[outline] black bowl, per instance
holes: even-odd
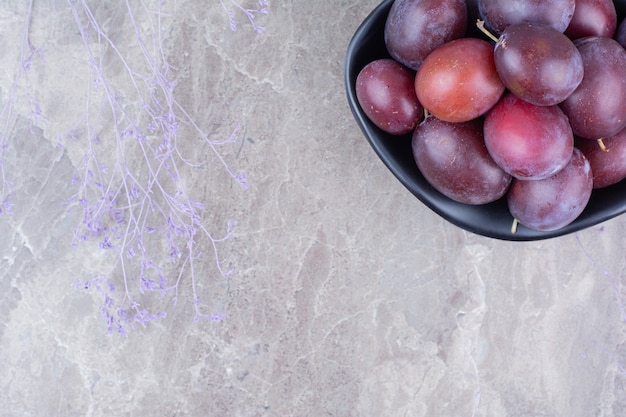
[[[386,19],[393,0],[385,0],[364,20],[355,33],[348,47],[344,74],[348,101],[354,116],[365,136],[374,150],[383,162],[406,188],[428,207],[445,219],[455,225],[473,233],[497,239],[513,241],[526,241],[546,239],[569,234],[595,225],[608,220],[626,212],[626,180],[607,188],[594,190],[587,206],[583,212],[575,221],[564,227],[554,231],[542,232],[519,225],[515,234],[511,232],[513,218],[509,212],[505,197],[490,204],[475,206],[455,202],[437,191],[423,178],[413,159],[411,145],[411,135],[396,136],[385,133],[374,125],[363,112],[356,98],[355,85],[359,71],[368,63],[376,59],[390,57],[384,44],[384,28]],[[621,19],[626,13],[626,0],[616,0],[615,4]]]

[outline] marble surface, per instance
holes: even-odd
[[[468,233],[442,220],[408,193],[379,161],[354,122],[345,97],[342,72],[346,48],[353,32],[378,1],[240,1],[243,8],[268,10],[253,14],[256,27],[233,1],[116,1],[6,0],[0,6],[1,201],[0,238],[0,416],[198,416],[293,416],[618,417],[626,414],[626,278],[624,253],[626,218],[622,217],[563,238],[523,243],[497,241]]]

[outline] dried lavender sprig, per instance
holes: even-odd
[[[131,68],[117,47],[99,26],[83,0],[82,3],[91,24],[100,38],[104,39],[107,43],[117,54],[129,75],[137,93],[141,95],[140,89],[135,81],[135,77],[142,79],[147,86],[159,86],[167,105],[167,111],[162,115],[157,115],[148,103],[144,103],[144,109],[152,118],[156,125],[162,128],[169,134],[166,138],[176,140],[176,125],[168,120],[173,116],[175,122],[182,120],[174,116],[176,110],[182,113],[186,122],[191,124],[210,147],[215,155],[232,177],[243,185],[247,187],[244,174],[235,174],[214,146],[220,142],[210,140],[204,131],[198,126],[194,120],[173,96],[173,83],[164,76],[161,67],[157,66],[154,59],[144,46],[138,27],[132,15],[132,10],[127,1],[127,5],[144,57],[152,69],[152,78],[146,77]],[[98,76],[105,85],[104,76],[98,68]],[[92,65],[97,65],[90,50]],[[107,97],[113,96],[111,90],[107,89]],[[162,68],[170,69],[167,62]],[[122,109],[123,116],[129,117]],[[161,104],[156,102],[157,107]],[[118,113],[114,111],[114,116]]]
[[[134,306],[135,312],[117,306],[113,297],[116,289],[114,284],[104,275],[100,274],[86,281],[78,281],[74,283],[74,288],[87,290],[94,289],[103,299],[100,309],[101,315],[106,324],[107,335],[115,331],[122,335],[127,335],[130,330],[135,330],[135,322],[145,328],[152,321],[166,317],[167,313],[163,312],[152,313],[146,309],[140,309]]]
[[[258,25],[255,20],[256,15],[261,14],[267,14],[269,5],[267,0],[258,0],[259,6],[257,9],[249,8],[244,7],[235,0],[228,0],[234,7],[244,13],[248,19],[249,23],[252,25],[253,29],[259,33],[263,33],[265,27]],[[232,31],[237,31],[237,23],[234,14],[231,9],[227,7],[224,0],[220,0],[222,7],[226,13],[229,20],[230,27]]]
[[[222,268],[223,261],[218,254],[218,244],[230,236],[230,231],[222,238],[214,237],[202,223],[200,213],[203,207],[200,203],[190,199],[179,184],[178,165],[197,166],[183,157],[176,142],[178,126],[182,122],[192,125],[210,147],[231,176],[241,184],[247,186],[242,174],[234,174],[215,146],[225,142],[210,140],[173,96],[173,82],[167,78],[168,66],[164,58],[160,39],[155,48],[160,51],[162,64],[156,66],[157,60],[146,48],[128,2],[127,6],[143,56],[151,71],[151,76],[146,76],[131,67],[121,52],[101,28],[84,1],[77,4],[69,1],[72,12],[84,42],[92,69],[96,72],[97,85],[105,92],[107,107],[112,115],[115,134],[116,160],[111,168],[99,161],[96,147],[98,142],[90,127],[88,103],[86,120],[89,149],[86,155],[79,190],[73,199],[83,210],[83,222],[75,234],[77,243],[91,239],[99,239],[101,249],[118,251],[118,262],[123,280],[125,294],[113,309],[111,294],[99,288],[104,297],[103,308],[108,330],[115,328],[121,333],[127,332],[125,325],[130,321],[129,309],[133,311],[132,319],[144,325],[153,320],[164,316],[164,312],[153,314],[139,305],[131,285],[131,274],[137,272],[137,287],[140,293],[157,290],[163,293],[174,291],[176,301],[183,272],[187,267],[190,273],[196,319],[216,320],[223,314],[208,314],[201,311],[193,262],[198,253],[197,240],[199,233],[209,240],[221,277],[230,273]],[[149,120],[145,128],[123,108],[88,41],[89,30],[114,51],[128,74],[137,95],[141,97],[143,114]],[[171,248],[168,259],[180,268],[176,282],[170,285],[164,269],[146,246],[146,237],[155,233],[159,234]],[[141,149],[142,163],[147,179],[138,177],[126,161],[126,154],[129,150],[128,138]],[[162,134],[161,142],[155,147],[147,137]],[[148,100],[144,99],[143,91],[137,81],[141,81],[149,93]],[[86,24],[80,19],[79,10],[85,14]],[[161,13],[159,9],[156,13],[159,29]],[[133,259],[140,266],[128,264]],[[239,125],[229,140],[236,136]],[[112,283],[108,288],[113,291]]]

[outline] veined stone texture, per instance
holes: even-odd
[[[291,416],[618,417],[626,415],[626,218],[620,217],[575,234],[539,242],[503,242],[468,233],[441,219],[406,191],[374,154],[352,117],[345,96],[343,65],[350,36],[379,1],[136,0],[120,1],[7,0],[0,3],[0,201],[7,200],[0,221],[0,417],[48,416],[279,417]]]

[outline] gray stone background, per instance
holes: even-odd
[[[409,194],[377,158],[358,129],[347,106],[342,74],[346,49],[353,32],[379,1],[270,1],[267,6],[251,0],[239,0],[243,8],[268,10],[253,15],[260,33],[234,1],[152,0],[107,1],[7,0],[0,4],[1,199],[6,201],[0,221],[0,416],[75,416],[426,416],[553,417],[623,416],[626,405],[625,219],[621,217],[569,236],[539,242],[519,243],[497,241],[468,233],[444,221]],[[116,205],[87,206],[114,192]],[[144,196],[131,198],[133,177]],[[86,213],[101,222],[86,227]],[[141,244],[155,256],[138,256]],[[145,234],[140,242],[129,232],[141,230]],[[175,241],[180,252],[169,259]],[[148,281],[140,280],[142,265]]]

